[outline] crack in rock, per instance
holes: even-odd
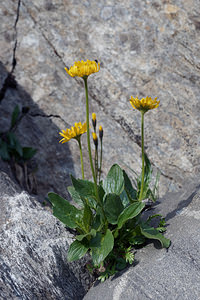
[[[14,90],[17,86],[17,83],[13,74],[14,71],[17,63],[16,58],[17,41],[17,25],[19,18],[20,10],[21,0],[18,0],[18,2],[16,16],[15,22],[13,27],[15,31],[15,42],[13,50],[13,54],[12,65],[11,71],[10,71],[5,79],[1,89],[0,92],[0,104],[3,99],[4,99],[6,92],[8,88],[14,88]]]
[[[13,55],[12,68],[11,72],[12,74],[14,70],[17,63],[16,59],[16,55],[17,43],[18,43],[17,38],[17,24],[19,20],[20,8],[21,4],[21,0],[18,0],[17,13],[17,14],[14,26],[16,38],[14,47],[13,51]]]
[[[42,29],[40,25],[39,25],[37,21],[32,15],[29,11],[25,3],[23,2],[25,1],[22,2],[23,4],[26,8],[28,14],[35,25],[36,25],[43,37],[46,41],[55,54],[63,64],[65,66],[66,66],[63,60],[61,55],[58,52],[55,47],[45,34]]]
[[[30,113],[28,114],[32,117],[37,117],[52,118],[59,118],[66,126],[70,127],[70,125],[59,115],[55,115],[53,114],[47,115],[39,113]]]

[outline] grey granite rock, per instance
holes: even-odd
[[[5,5],[1,4],[3,19],[2,32],[9,23],[7,33],[11,35],[14,28],[13,46],[4,39],[2,43],[2,49],[8,49],[1,53],[1,60],[8,70],[12,69],[5,57],[13,57],[13,51],[17,63],[13,71],[18,83],[30,96],[32,100],[45,115],[50,116],[51,120],[58,128],[54,135],[58,139],[58,131],[72,125],[76,121],[85,121],[84,89],[81,80],[70,78],[63,69],[65,65],[70,66],[77,59],[98,59],[101,63],[101,69],[99,73],[91,76],[89,80],[91,112],[96,111],[98,119],[98,125],[103,124],[105,133],[104,137],[104,176],[112,163],[119,162],[123,167],[127,165],[139,172],[141,166],[140,155],[140,116],[138,112],[133,111],[128,101],[131,95],[158,97],[161,102],[159,109],[150,112],[146,115],[145,130],[146,149],[154,166],[161,170],[161,196],[168,191],[179,190],[185,178],[199,175],[199,114],[200,110],[198,98],[199,92],[199,48],[200,44],[199,35],[199,2],[190,0],[185,1],[177,0],[173,5],[167,1],[121,1],[117,3],[113,1],[106,2],[84,1],[41,1],[19,0],[15,2],[8,0]],[[77,176],[81,174],[80,170],[78,149],[76,143],[70,142],[68,146],[71,153],[71,161],[75,162],[74,171]],[[84,160],[87,161],[86,145],[84,143]],[[90,177],[89,167],[86,161],[86,175]],[[35,122],[40,123],[41,117],[35,115]],[[39,175],[39,180],[47,181],[47,177]],[[44,145],[39,151],[43,151],[49,147]],[[70,172],[68,166],[66,161],[65,169]],[[25,101],[22,97],[18,101]],[[53,168],[57,173],[57,166]],[[65,146],[60,145],[60,149]],[[63,169],[65,163],[63,159]]]
[[[0,121],[1,131],[7,130],[11,113],[16,104],[30,106],[30,111],[22,121],[16,133],[23,145],[35,147],[38,151],[35,158],[38,168],[36,175],[38,196],[43,200],[48,191],[52,190],[67,197],[66,186],[70,184],[69,173],[81,177],[78,148],[74,140],[64,145],[59,144],[59,131],[74,124],[74,122],[85,120],[85,98],[82,80],[69,77],[63,67],[72,65],[76,59],[98,59],[101,64],[100,72],[91,76],[88,81],[91,112],[97,112],[98,124],[104,126],[104,154],[103,177],[112,164],[117,162],[131,174],[130,167],[140,173],[141,164],[140,129],[140,112],[133,111],[128,101],[131,95],[158,97],[161,103],[159,108],[147,113],[145,120],[145,147],[153,166],[161,171],[160,194],[166,196],[167,209],[162,212],[173,217],[168,228],[169,235],[178,233],[176,225],[188,230],[198,214],[191,206],[198,205],[194,198],[188,208],[192,210],[185,215],[176,215],[178,202],[170,202],[169,192],[176,192],[185,187],[185,179],[192,180],[200,177],[200,141],[199,134],[200,126],[199,117],[200,113],[199,96],[200,66],[200,22],[199,18],[200,8],[198,0],[177,0],[173,2],[156,0],[132,1],[104,1],[16,0],[2,0],[0,4],[0,88],[1,116]],[[150,289],[150,281],[142,271],[150,262],[145,253],[149,253],[153,263],[157,257],[161,258],[158,265],[167,268],[173,274],[178,275],[177,284],[172,295],[176,295],[176,290],[184,292],[185,278],[181,278],[180,268],[190,271],[194,267],[183,265],[179,258],[186,251],[185,259],[195,261],[195,253],[187,252],[189,242],[176,236],[177,244],[171,247],[165,261],[162,257],[164,250],[159,252],[150,247],[144,250],[144,263],[140,263],[132,270],[137,270],[143,284],[143,276]],[[86,177],[91,177],[86,148],[86,141],[83,137],[83,147]],[[145,297],[154,298],[154,292],[158,291],[157,295],[171,292],[155,282],[155,289]],[[124,280],[125,284],[119,284],[119,289],[115,294],[118,299],[123,292],[132,293]],[[191,230],[191,245],[196,245],[196,233],[194,225]],[[14,179],[11,169],[1,162],[0,167]],[[162,282],[168,281],[168,273],[161,273],[161,268],[158,272]],[[21,202],[24,198],[29,199],[28,195],[22,194],[17,201]],[[192,298],[198,290],[194,282],[194,289],[190,294]],[[138,283],[138,295],[144,292]],[[185,191],[192,194],[195,190],[189,188]],[[50,230],[49,224],[45,223],[45,230]],[[151,276],[156,279],[156,272]],[[169,256],[173,263],[169,264]],[[171,270],[173,264],[175,271]]]
[[[195,300],[199,299],[200,291],[200,287],[199,283],[200,277],[200,252],[199,254],[200,242],[199,224],[200,216],[199,202],[200,200],[200,186],[199,182],[195,185],[194,183],[186,182],[188,188],[176,193],[170,193],[166,195],[155,209],[155,213],[161,213],[166,216],[166,220],[168,225],[166,236],[171,239],[171,245],[169,249],[156,249],[153,245],[149,245],[145,248],[137,252],[135,257],[136,261],[135,266],[131,267],[114,278],[108,280],[102,284],[96,284],[90,290],[83,300],[98,300],[102,299],[109,300],[119,300],[123,299],[132,300],[146,300],[150,299],[159,300],[169,300],[173,299],[188,300]]]
[[[1,1],[0,8],[0,17],[1,21],[0,28],[0,45],[1,43],[0,51],[0,55],[1,61],[5,66],[8,70],[9,72],[12,71],[13,65],[13,60],[15,53],[16,43],[17,39],[16,26],[18,19],[19,13],[18,8],[18,2],[10,1],[9,2],[5,1]],[[1,75],[2,77],[2,73],[1,71]]]
[[[77,299],[81,299],[89,287],[93,279],[88,273],[85,268],[85,260],[75,263],[68,263],[66,257],[68,246],[72,241],[72,235],[53,217],[51,212],[46,210],[39,204],[35,198],[31,197],[26,193],[19,190],[6,174],[1,172],[0,175],[0,188],[1,192],[0,201],[1,205],[0,216],[0,299],[4,300],[15,299],[61,299],[65,300]]]

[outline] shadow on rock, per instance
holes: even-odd
[[[67,143],[63,145],[59,144],[59,134],[60,128],[65,128],[68,126],[65,121],[61,119],[59,115],[48,115],[44,113],[32,99],[25,89],[18,84],[12,74],[8,72],[0,61],[0,97],[1,115],[0,120],[1,132],[5,132],[9,129],[12,112],[17,104],[21,109],[24,107],[29,108],[28,112],[23,118],[17,127],[15,131],[17,138],[23,147],[32,147],[37,149],[37,153],[29,163],[28,168],[29,174],[34,175],[34,186],[31,191],[36,193],[41,200],[43,200],[49,191],[54,191],[65,197],[68,196],[66,188],[70,183],[69,173],[74,174],[74,168],[70,150]],[[1,161],[1,169],[7,173],[20,184],[23,188],[27,189],[25,182],[23,169],[17,168],[15,162],[12,163],[10,168],[7,163]]]

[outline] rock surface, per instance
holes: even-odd
[[[149,245],[136,253],[136,265],[130,268],[119,275],[103,283],[91,288],[83,300],[98,300],[102,299],[109,300],[119,300],[123,299],[132,300],[147,300],[151,299],[158,300],[169,300],[173,299],[188,300],[198,300],[200,293],[200,287],[199,283],[200,275],[200,255],[199,251],[200,245],[200,235],[199,231],[200,211],[199,207],[200,195],[200,186],[199,181],[196,185],[193,183],[187,182],[189,185],[188,189],[175,193],[170,193],[163,198],[161,203],[155,208],[155,213],[161,213],[166,216],[166,220],[168,225],[166,236],[171,239],[171,245],[169,249],[156,249],[153,245]]]
[[[127,165],[140,172],[140,116],[138,112],[133,111],[128,101],[131,95],[158,97],[161,102],[160,108],[147,114],[145,124],[146,149],[154,166],[161,170],[161,195],[180,188],[185,178],[199,175],[200,146],[199,133],[199,116],[200,110],[199,101],[200,55],[198,50],[200,45],[199,28],[199,2],[194,0],[178,0],[173,5],[168,1],[135,1],[105,2],[48,0],[42,1],[21,0],[15,1],[9,0],[1,4],[1,48],[0,57],[4,66],[15,75],[18,86],[26,91],[25,95],[19,97],[8,88],[2,103],[26,103],[28,94],[30,99],[29,103],[34,112],[30,110],[28,124],[32,123],[31,134],[24,131],[25,123],[20,131],[23,140],[37,144],[39,152],[37,159],[42,169],[48,161],[48,170],[38,172],[39,191],[45,194],[49,188],[55,188],[57,179],[59,188],[64,194],[63,171],[65,176],[71,172],[80,177],[79,155],[76,143],[71,141],[67,146],[57,145],[59,138],[58,134],[59,130],[85,119],[84,89],[81,80],[69,77],[64,70],[65,65],[70,66],[77,59],[98,59],[101,63],[100,73],[90,76],[89,81],[91,110],[97,113],[98,125],[102,124],[104,128],[104,175],[112,163],[119,162],[123,167]],[[90,177],[86,151],[84,143],[84,155],[86,174]],[[40,134],[34,129],[36,124]],[[58,165],[62,159],[62,168]],[[50,172],[58,176],[51,177]],[[54,130],[49,130],[54,123]]]
[[[15,131],[17,137],[23,147],[32,147],[38,150],[31,163],[33,165],[32,170],[36,169],[34,175],[36,178],[36,185],[34,188],[35,193],[39,196],[40,200],[43,202],[48,191],[52,190],[64,196],[67,196],[66,187],[71,183],[70,178],[70,174],[75,175],[73,160],[71,156],[71,152],[67,144],[61,147],[59,143],[59,137],[58,135],[59,129],[52,121],[52,117],[46,114],[38,108],[38,107],[34,102],[29,94],[16,82],[16,87],[10,87],[8,79],[6,87],[6,92],[1,104],[1,114],[0,125],[3,130],[0,131],[5,131],[9,129],[11,119],[11,115],[16,105],[18,104],[20,108],[25,106],[30,108],[30,111],[24,117]],[[9,74],[6,70],[4,66],[0,63],[0,73],[5,74],[5,78],[8,78]],[[3,170],[6,172],[15,180],[16,179],[13,175],[11,170],[7,168],[4,163]],[[74,157],[78,159],[78,152]],[[27,186],[22,185],[24,189]],[[58,115],[56,118],[61,119]]]
[[[42,202],[48,191],[52,190],[68,198],[66,188],[70,183],[69,173],[81,178],[78,147],[74,140],[64,145],[59,144],[59,131],[79,121],[85,121],[85,99],[82,79],[73,79],[66,74],[64,67],[72,65],[75,60],[98,59],[101,64],[101,71],[89,77],[90,112],[96,112],[99,125],[104,125],[104,155],[103,172],[104,176],[112,164],[117,162],[131,174],[130,168],[140,173],[141,164],[140,125],[140,112],[133,111],[129,103],[130,96],[157,96],[161,103],[159,108],[145,115],[145,147],[153,166],[161,171],[160,188],[161,197],[166,194],[165,200],[157,209],[163,208],[163,213],[171,217],[167,235],[171,236],[173,243],[166,257],[164,250],[158,251],[150,246],[140,253],[141,263],[126,272],[121,283],[119,278],[104,284],[109,290],[102,290],[106,299],[109,295],[120,298],[122,294],[130,297],[132,291],[127,285],[128,279],[134,287],[131,276],[139,281],[134,292],[147,298],[162,297],[168,293],[179,299],[181,291],[194,298],[198,288],[192,278],[187,284],[181,270],[193,272],[196,279],[195,266],[198,256],[193,252],[198,241],[195,223],[198,218],[198,204],[194,198],[189,206],[178,215],[176,205],[187,198],[179,190],[186,187],[188,195],[195,192],[194,182],[191,186],[184,183],[200,177],[200,124],[199,119],[200,111],[199,94],[200,72],[200,8],[198,0],[177,0],[172,4],[169,0],[119,1],[36,0],[3,0],[0,4],[0,99],[1,115],[0,122],[1,132],[8,129],[11,113],[17,103],[20,107],[29,106],[30,110],[17,129],[16,133],[23,146],[31,146],[39,149],[32,162],[39,167],[35,174],[37,181],[35,192]],[[23,277],[18,277],[19,265],[15,265],[12,259],[15,243],[22,245],[25,250],[17,259],[31,259],[33,268],[27,270],[31,275],[37,274],[39,251],[44,254],[44,263],[52,259],[50,269],[43,270],[39,273],[38,278],[44,273],[42,284],[49,284],[61,299],[68,299],[62,292],[66,288],[67,294],[76,296],[75,284],[82,293],[85,289],[79,279],[66,281],[65,276],[69,273],[65,263],[65,243],[62,251],[58,249],[57,243],[64,243],[60,237],[67,235],[64,229],[27,195],[18,191],[16,202],[19,206],[15,217],[14,208],[15,192],[11,193],[13,184],[9,182],[2,198],[4,210],[13,212],[13,223],[6,227],[7,217],[1,212],[1,237],[5,253],[4,271],[1,280],[5,280],[7,291],[7,299],[14,291],[10,287],[16,283],[16,295],[22,290],[29,298],[37,295],[34,289],[25,291],[27,274],[24,269]],[[32,238],[39,245],[32,259],[28,249],[29,240],[24,241],[18,233],[26,230],[27,220],[25,214],[20,224],[15,222],[21,211],[28,210],[30,217],[29,222],[34,224],[39,216],[47,216],[43,229],[53,250],[42,248],[38,231],[32,232]],[[86,139],[82,138],[86,177],[91,177],[86,148]],[[62,265],[62,274],[55,274],[55,281],[49,277],[54,263]],[[162,282],[167,281],[168,286],[173,283],[174,273],[178,279],[174,290],[165,289],[165,285],[159,285],[158,276]],[[1,161],[0,167],[15,180],[11,168]],[[191,229],[191,240],[183,238],[184,229],[188,237]],[[12,239],[6,240],[8,230],[12,230]],[[56,280],[60,275],[63,279],[61,288]],[[148,289],[147,295],[142,288],[144,281]],[[147,271],[156,265],[153,275]],[[112,282],[120,285],[114,291]],[[99,291],[96,287],[87,297]],[[171,282],[165,269],[170,270]],[[4,203],[10,198],[8,208]],[[47,293],[40,285],[41,293]],[[50,295],[44,294],[47,299],[52,299]],[[194,247],[190,248],[188,240]],[[68,283],[72,289],[70,294]],[[34,230],[30,224],[29,230]],[[154,279],[155,285],[150,285]],[[190,290],[190,283],[194,290]]]
[[[84,266],[84,260],[77,263],[67,263],[66,255],[69,243],[72,241],[71,236],[50,212],[41,207],[37,200],[19,189],[9,178],[6,174],[1,172],[0,175],[0,185],[1,195],[0,200],[1,204],[0,217],[0,298],[5,300],[14,299],[64,299],[68,300],[75,299],[82,299],[90,285],[93,278],[89,275]]]

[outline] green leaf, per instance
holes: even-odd
[[[151,183],[152,173],[152,167],[149,159],[148,158],[147,154],[145,153],[144,152],[145,166],[145,175],[144,180],[147,185],[149,185],[150,181]]]
[[[96,214],[94,218],[93,225],[92,223],[92,228],[96,229],[94,230],[99,230],[101,226],[101,218],[100,214]]]
[[[91,210],[89,206],[85,203],[84,208],[83,218],[82,221],[84,225],[86,231],[87,233],[90,229],[90,227],[93,217],[93,215]]]
[[[121,194],[120,193],[120,198],[122,203],[125,209],[126,206],[127,207],[130,203],[130,201],[126,191],[125,192],[125,188]]]
[[[151,193],[151,189],[150,191],[149,185],[151,181],[152,177],[152,169],[150,161],[146,153],[144,153],[145,166],[144,175],[144,182],[142,198],[143,199],[150,198],[148,197],[152,198]],[[139,197],[140,192],[141,188],[141,184],[142,174],[141,175],[137,177],[137,188],[138,192],[137,193],[137,197]],[[152,200],[154,201],[153,198]]]
[[[96,200],[96,196],[94,184],[93,182],[87,180],[77,179],[75,179],[71,174],[72,183],[74,187],[75,191],[79,196],[82,200],[87,199],[87,202],[90,207],[96,210],[97,204]],[[99,192],[100,200],[103,198],[104,192],[102,187],[98,187]],[[76,198],[75,193],[73,193],[73,194]]]
[[[50,192],[52,193],[48,193],[48,197],[53,206],[53,215],[70,228],[75,228],[79,227],[80,223],[81,223],[82,211],[77,209],[76,207],[72,205],[66,200],[57,194]]]
[[[121,194],[124,188],[124,181],[123,172],[121,168],[116,164],[114,164],[109,171],[106,178],[103,183],[103,187],[106,194],[113,193],[119,195]]]
[[[102,231],[101,230],[105,225],[105,215],[102,209],[102,207],[98,206],[97,207],[95,215],[97,215],[94,218],[94,223],[92,224],[92,228],[95,228],[97,230],[98,228],[98,231]]]
[[[18,105],[16,105],[13,111],[11,119],[11,128],[13,128],[16,123],[20,113],[20,110]]]
[[[23,154],[23,156],[22,154],[24,160],[30,160],[36,153],[37,151],[38,150],[31,147],[24,147],[22,148]]]
[[[130,231],[130,235],[128,237],[128,242],[132,245],[140,245],[144,244],[146,239],[145,238],[142,234],[141,231],[141,229],[139,225],[138,224],[135,228],[134,226],[134,229]]]
[[[105,192],[102,186],[100,184],[98,187],[98,191],[99,197],[101,202],[103,203],[103,199],[104,199]]]
[[[20,143],[17,138],[13,132],[9,132],[7,135],[9,143],[9,147],[10,145],[11,149],[14,149],[19,155],[21,157],[23,156],[23,152],[22,147]]]
[[[129,239],[129,243],[132,245],[141,245],[145,243],[145,237],[141,235],[142,236],[136,236],[132,237]]]
[[[102,235],[100,232],[97,232],[95,237],[94,237],[90,240],[89,247],[92,249],[98,247],[102,246],[101,245]]]
[[[92,230],[88,233],[83,235],[78,235],[76,236],[76,240],[81,241],[86,237],[95,237],[96,235],[96,230],[94,229],[90,229]]]
[[[93,196],[91,197],[95,197],[95,192],[94,183],[90,181],[86,180],[79,179],[75,179],[71,174],[71,177],[72,183],[77,193],[82,197],[87,198]]]
[[[67,256],[68,261],[71,262],[77,260],[78,260],[84,256],[88,250],[88,248],[85,244],[81,242],[76,240],[77,241],[75,241],[70,245]]]
[[[170,246],[170,240],[164,237],[164,236],[159,232],[160,231],[152,227],[148,227],[144,228],[140,227],[141,232],[146,238],[150,239],[154,239],[159,240],[162,246],[162,247],[167,248]]]
[[[145,198],[149,198],[150,199],[154,202],[156,201],[156,199],[151,189],[149,187],[146,191],[146,195]]]
[[[23,152],[22,147],[20,143],[17,138],[13,132],[8,132],[7,135],[7,139],[8,137],[10,151],[13,152],[13,156],[14,155],[16,156],[15,150],[20,157],[24,156],[23,155]],[[14,152],[12,151],[13,149],[14,151]]]
[[[130,236],[128,240],[131,245],[141,245],[145,243],[145,237],[142,235],[141,230],[139,225],[138,225],[133,232],[131,238]]]
[[[94,265],[99,265],[107,256],[112,250],[114,245],[114,238],[111,231],[108,228],[105,235],[101,237],[100,245],[96,244],[99,246],[95,247],[92,247],[92,244],[90,244],[91,251],[92,253],[92,257]]]
[[[128,264],[133,264],[134,260],[134,254],[131,250],[131,245],[130,247],[126,249],[125,258],[126,262],[130,263]]]
[[[127,263],[125,259],[121,257],[122,258],[117,258],[116,261],[116,269],[119,270],[119,271],[124,269],[125,267],[126,269]]]
[[[149,216],[145,223],[144,224],[144,228],[146,224],[148,227],[150,223],[153,219],[157,218],[161,219],[162,215],[160,214],[157,214]]]
[[[17,152],[20,156],[21,158],[23,156],[23,152],[22,147],[19,141],[16,139],[16,141],[15,148]]]
[[[15,147],[16,137],[14,133],[13,132],[9,132],[6,134],[6,138],[7,136],[9,146],[14,147]]]
[[[135,217],[140,213],[145,206],[145,204],[141,202],[136,202],[130,205],[126,208],[124,210],[119,216],[118,219],[118,229],[121,229],[124,224],[126,221]]]
[[[75,189],[74,186],[68,186],[67,189],[71,196],[74,201],[82,208],[83,206],[83,202],[79,194]]]
[[[107,194],[104,203],[104,208],[106,216],[109,222],[109,223],[113,224],[117,224],[118,217],[122,211],[123,211],[124,207],[119,196],[115,194]]]
[[[129,201],[132,202],[136,200],[137,200],[137,192],[133,187],[131,182],[128,176],[124,170],[123,169],[123,173],[125,185],[125,190],[129,198]]]
[[[153,199],[153,201],[157,201],[156,200],[159,196],[159,187],[160,173],[161,175],[160,171],[157,171],[155,183],[152,191],[153,197],[152,201]]]
[[[0,155],[3,160],[6,160],[4,161],[10,160],[10,156],[7,143],[6,144],[3,140],[0,145]]]

